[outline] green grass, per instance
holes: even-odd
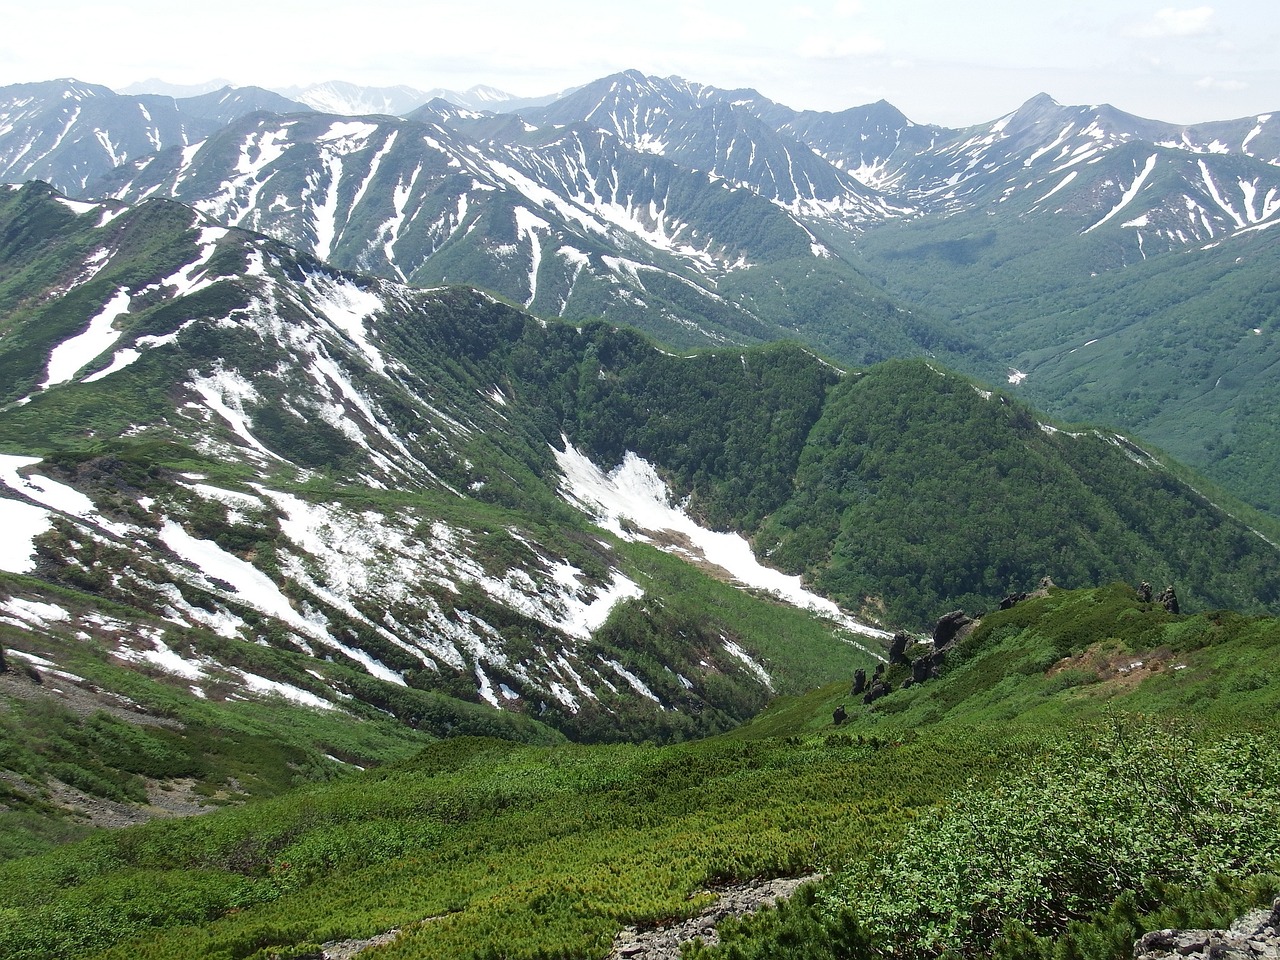
[[[1199,872],[1162,872],[1097,890],[1072,880],[1073,847],[1060,845],[1069,911],[1026,915],[1023,934],[989,917],[1010,956],[1052,956],[1055,943],[1075,942],[1090,958],[1114,957],[1123,938],[1162,918],[1216,916],[1267,894],[1266,870],[1276,870],[1280,803],[1274,791],[1275,683],[1263,675],[1280,643],[1277,621],[1212,614],[1177,618],[1139,603],[1128,587],[1060,592],[990,617],[960,646],[945,677],[852,709],[846,726],[832,727],[830,709],[849,700],[845,683],[786,698],[731,735],[669,746],[529,746],[478,738],[449,739],[383,768],[189,821],[148,824],[0,867],[0,957],[299,957],[322,941],[403,929],[384,957],[602,957],[621,926],[690,915],[703,901],[696,892],[718,882],[825,870],[839,877],[784,911],[732,928],[741,950],[792,939],[813,956],[839,956],[832,944],[857,942],[896,957],[893,938],[912,902],[905,891],[872,907],[862,877],[919,855],[923,878],[979,852],[1006,849],[1044,856],[1049,831],[1116,822],[1121,834],[1089,843],[1165,845],[1204,836]],[[1187,669],[1153,671],[1139,683],[1055,684],[1057,664],[1102,645],[1136,658],[1166,650]],[[1143,811],[1166,793],[1140,787],[1144,777],[1178,788],[1176,805]],[[975,822],[998,838],[974,845],[946,831]],[[1038,833],[1018,810],[1037,810],[1046,825]],[[909,948],[922,958],[937,955],[931,939]],[[1213,811],[1248,817],[1234,827]],[[1245,860],[1220,844],[1245,844]],[[935,918],[928,929],[959,929]],[[1182,816],[1205,826],[1188,833]],[[1071,804],[1098,807],[1086,817]]]
[[[537,950],[592,956],[625,923],[683,915],[695,907],[689,894],[711,882],[827,867],[868,851],[900,831],[904,815],[933,801],[986,746],[924,743],[908,747],[909,762],[877,763],[874,748],[818,739],[801,745],[718,740],[661,749],[631,746],[534,749],[486,741],[454,740],[430,748],[419,758],[321,790],[311,790],[188,822],[147,825],[0,871],[0,900],[12,906],[6,956],[18,956],[19,931],[42,929],[47,939],[55,914],[65,951],[91,950],[123,936],[139,938],[121,946],[119,956],[248,956],[261,947],[373,933],[426,920],[392,956],[469,956],[540,928],[539,940],[511,955],[535,956]],[[167,892],[181,904],[220,896],[213,923],[195,928],[180,911],[152,917],[157,923],[185,925],[148,935],[144,919],[118,924],[109,937],[99,932],[97,904],[110,904],[154,875],[170,888],[191,870],[186,888]],[[68,924],[67,908],[85,913]],[[43,910],[52,897],[63,909]]]

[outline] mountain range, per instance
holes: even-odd
[[[0,743],[0,957],[332,957],[375,945],[392,957],[633,956],[670,923],[761,877],[826,875],[821,887],[683,947],[696,960],[794,955],[1115,960],[1147,929],[1223,923],[1276,893],[1275,653],[1280,582],[1276,255],[1280,150],[1268,116],[1184,128],[1038,96],[1003,118],[963,131],[915,124],[885,102],[827,115],[795,111],[756,94],[625,72],[535,104],[333,84],[288,98],[252,87],[163,97],[62,80],[0,89],[0,302]]]
[[[1076,586],[1122,579],[1174,584],[1188,609],[1273,610],[1280,571],[1277,523],[1111,423],[1136,423],[1254,506],[1273,510],[1280,429],[1274,418],[1276,147],[1265,117],[1189,130],[1038,97],[996,123],[960,132],[916,125],[883,102],[838,114],[797,113],[755,94],[625,73],[515,113],[480,112],[436,97],[398,116],[325,113],[252,87],[170,99],[60,81],[1,90],[0,153],[11,186],[0,192],[0,430],[6,518],[19,533],[2,558],[0,638],[18,661],[93,694],[99,707],[190,711],[198,699],[220,730],[240,723],[264,739],[276,721],[231,719],[240,701],[365,720],[361,741],[302,725],[287,749],[315,770],[384,758],[389,729],[425,738],[474,731],[533,741],[692,738],[732,727],[768,701],[875,665],[894,630],[921,631],[955,606],[979,609],[1046,578]],[[248,774],[224,754],[208,788]],[[1032,410],[1019,395],[1071,416],[1079,427]]]
[[[848,374],[796,344],[676,355],[637,334],[602,323],[548,322],[464,287],[426,289],[339,271],[261,234],[225,226],[172,199],[86,204],[35,183],[0,194],[3,413],[5,508],[22,533],[7,560],[10,625],[45,636],[65,653],[96,637],[102,659],[147,664],[186,689],[267,689],[334,710],[349,696],[441,733],[483,702],[577,738],[704,732],[748,715],[771,692],[802,687],[875,661],[888,627],[921,628],[956,603],[976,605],[1047,575],[1065,583],[1148,578],[1178,583],[1186,604],[1266,609],[1279,600],[1280,552],[1257,527],[1210,502],[1170,464],[1113,432],[1059,429],[1007,396],[917,359]],[[637,548],[637,537],[702,564],[701,587]],[[795,605],[794,625],[751,629],[773,590]],[[766,596],[727,600],[715,576]],[[793,579],[758,566],[757,553]],[[53,647],[31,653],[56,663]]]
[[[15,183],[39,176],[74,198],[177,198],[227,224],[263,231],[337,266],[418,284],[461,283],[478,286],[545,317],[600,318],[637,327],[677,347],[799,338],[842,363],[869,363],[895,356],[927,355],[989,382],[1004,381],[1054,416],[1121,426],[1168,450],[1262,510],[1280,512],[1270,471],[1280,440],[1269,416],[1275,361],[1272,227],[1280,214],[1280,141],[1270,115],[1183,126],[1139,118],[1109,106],[1063,106],[1042,94],[993,122],[959,130],[915,123],[883,101],[833,114],[793,110],[750,90],[729,90],[631,72],[607,77],[537,105],[434,90],[393,102],[392,91],[337,86],[323,110],[254,87],[156,102],[70,81],[7,88],[0,118],[0,176]],[[1193,273],[1200,278],[1191,292],[1178,280]]]

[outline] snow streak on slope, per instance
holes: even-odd
[[[1143,169],[1136,177],[1134,181],[1124,193],[1120,200],[1103,218],[1082,232],[1089,233],[1106,223],[1122,210],[1135,198],[1155,166],[1158,155],[1152,154],[1147,160]]]
[[[35,555],[34,538],[50,528],[52,516],[48,510],[17,500],[4,497],[0,499],[0,520],[6,535],[0,538],[0,570],[15,573],[28,573],[35,569]],[[0,481],[13,490],[21,491],[26,482],[17,474],[19,469],[39,463],[39,458],[0,455]]]
[[[51,353],[46,372],[46,377],[39,389],[46,390],[53,386],[70,381],[81,368],[95,359],[112,346],[122,333],[113,326],[115,319],[129,311],[131,297],[122,287],[91,321],[82,333],[58,345]]]
[[[384,374],[387,364],[380,350],[370,342],[365,326],[366,322],[376,312],[383,308],[383,300],[374,290],[363,290],[348,280],[335,278],[322,274],[310,274],[307,279],[306,287],[313,296],[313,303],[324,318],[353,342],[376,372]]]
[[[723,569],[740,585],[765,590],[794,605],[821,614],[849,630],[870,637],[887,638],[891,634],[849,618],[834,602],[807,591],[799,577],[788,576],[759,564],[746,540],[737,534],[715,532],[702,527],[679,508],[671,505],[668,489],[649,463],[629,452],[621,465],[607,475],[564,439],[565,450],[554,452],[563,475],[562,494],[621,539],[637,538],[622,527],[623,519],[647,532],[674,534],[688,541],[689,547],[664,547],[672,551]]]

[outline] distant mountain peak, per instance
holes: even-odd
[[[235,86],[229,79],[218,78],[195,84],[173,84],[158,78],[149,78],[118,89],[117,93],[130,96],[147,95],[156,95],[169,96],[177,99],[198,96]]]
[[[1023,108],[1027,108],[1049,106],[1058,107],[1063,106],[1054,97],[1043,91],[1036,94],[1030,98],[1023,104]]]

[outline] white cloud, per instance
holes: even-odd
[[[843,36],[808,37],[801,45],[798,52],[800,56],[806,59],[838,59],[871,56],[883,52],[886,44],[880,38],[867,34],[855,34]]]
[[[1132,33],[1136,36],[1148,38],[1187,37],[1204,35],[1211,32],[1211,22],[1214,16],[1214,8],[1209,6],[1201,6],[1192,8],[1181,9],[1170,7],[1162,8],[1149,20],[1136,26]]]
[[[849,19],[861,14],[865,11],[863,5],[859,0],[836,0],[832,9],[833,16],[843,19]]]
[[[746,23],[739,16],[729,16],[691,5],[682,8],[682,31],[686,39],[705,41],[713,37],[718,44],[728,40],[741,40],[747,35]]]
[[[1249,84],[1238,80],[1220,80],[1211,76],[1206,76],[1196,82],[1196,86],[1202,89],[1233,92],[1248,89]]]

